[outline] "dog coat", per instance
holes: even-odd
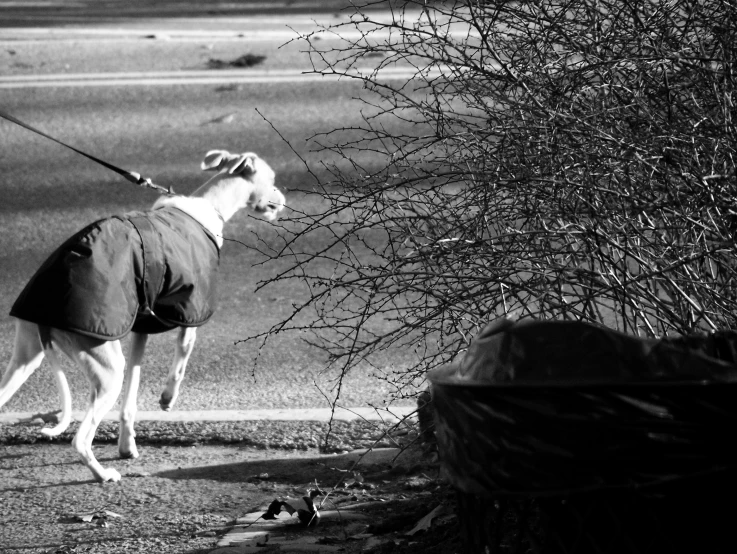
[[[117,340],[131,331],[150,334],[163,332],[178,326],[192,327],[204,324],[213,314],[215,307],[215,283],[219,260],[219,249],[214,237],[198,221],[179,209],[168,207],[151,211],[131,213],[99,220],[80,231],[53,252],[28,283],[12,307],[10,315],[42,325],[66,330],[105,340]]]

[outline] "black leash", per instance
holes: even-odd
[[[153,189],[166,194],[173,194],[172,188],[168,189],[155,184],[148,178],[144,179],[139,173],[128,171],[117,167],[60,141],[37,129],[19,120],[13,116],[0,109],[0,117],[12,122],[28,130],[40,135],[85,157],[117,173],[135,185]]]

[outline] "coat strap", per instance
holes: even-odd
[[[143,298],[139,298],[140,306],[140,311],[157,317],[154,311],[154,307],[163,287],[165,271],[163,248],[161,236],[148,216],[131,214],[126,218],[136,230],[140,238],[141,242],[143,257],[142,263],[143,267],[141,278],[143,282],[139,290],[143,292]]]

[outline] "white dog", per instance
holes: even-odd
[[[21,294],[10,312],[17,320],[13,355],[0,384],[0,409],[48,356],[56,378],[62,407],[59,425],[41,431],[48,436],[59,435],[71,422],[71,394],[57,354],[61,351],[85,370],[92,386],[88,409],[71,444],[98,481],[119,481],[120,475],[115,469],[102,467],[92,454],[92,441],[102,417],[112,408],[126,381],[119,428],[119,452],[122,458],[137,458],[134,428],[141,363],[148,335],[179,327],[175,355],[160,402],[162,409],[169,410],[175,402],[195,340],[196,327],[208,321],[214,310],[214,284],[222,239],[223,224],[242,208],[248,208],[268,220],[274,220],[285,205],[285,197],[274,185],[275,175],[271,168],[254,153],[232,154],[218,149],[207,153],[201,168],[219,172],[189,196],[161,197],[150,211],[115,216],[95,222],[67,241],[45,262]],[[120,339],[132,331],[127,371]]]

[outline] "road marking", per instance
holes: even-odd
[[[94,42],[99,43],[157,42],[186,43],[247,42],[274,42],[285,43],[291,41],[304,41],[308,38],[312,41],[341,41],[350,43],[364,40],[374,42],[386,41],[397,36],[387,31],[375,31],[367,32],[343,30],[329,31],[312,28],[301,30],[295,29],[273,30],[205,30],[190,31],[176,30],[120,29],[82,29],[68,30],[28,29],[0,30],[0,44],[7,46],[25,45],[52,42],[56,44],[64,43],[73,44]],[[467,31],[461,38],[468,36]],[[455,32],[447,36],[455,36]]]
[[[236,29],[230,30],[194,30],[131,28],[114,29],[98,28],[63,29],[31,28],[3,29],[0,33],[0,42],[14,43],[48,41],[60,42],[101,41],[110,42],[152,40],[191,42],[189,41],[240,40],[263,41],[295,39],[301,35],[307,35],[317,30],[313,27],[302,32],[286,28],[279,30]],[[320,38],[325,39],[333,38],[330,33],[319,32]]]
[[[371,77],[380,80],[409,80],[419,76],[420,70],[412,68],[385,68],[378,71],[373,68],[356,68],[345,76],[339,75],[304,72],[297,69],[273,70],[209,70],[117,73],[95,73],[0,76],[0,89],[61,87],[162,86],[241,83],[252,84],[344,80],[351,80]],[[422,71],[423,78],[433,78],[441,75],[441,70],[431,69]]]

